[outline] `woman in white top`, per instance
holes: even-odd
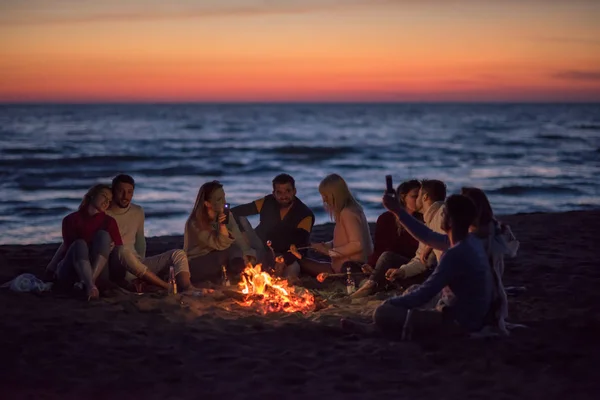
[[[344,271],[349,265],[353,270],[360,271],[361,266],[365,263],[373,251],[373,245],[367,221],[361,206],[352,195],[346,183],[342,177],[336,174],[331,174],[322,180],[319,186],[319,191],[322,197],[324,205],[335,223],[332,241],[324,243],[312,243],[311,247],[321,253],[327,255],[331,258],[331,262],[321,262],[310,259],[303,259],[300,264],[303,271],[313,276],[323,273],[338,273]]]

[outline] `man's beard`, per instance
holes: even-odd
[[[287,208],[291,206],[293,202],[293,200],[291,200],[285,203],[279,202],[280,209],[281,208]]]
[[[117,204],[119,208],[124,208],[122,209],[129,207],[130,203],[130,201],[125,205],[123,205],[123,202],[118,202]]]

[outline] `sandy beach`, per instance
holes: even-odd
[[[411,399],[593,399],[600,393],[600,383],[596,372],[600,356],[600,271],[598,267],[600,228],[600,210],[557,213],[517,214],[500,218],[509,224],[522,245],[517,258],[508,261],[504,279],[506,285],[525,286],[526,291],[510,298],[510,321],[527,325],[527,329],[514,330],[510,337],[499,339],[457,339],[415,338],[408,343],[377,337],[362,337],[339,329],[339,317],[346,316],[367,320],[383,294],[349,304],[331,299],[324,302],[326,308],[309,314],[259,315],[227,299],[125,294],[90,303],[50,292],[37,295],[0,290],[0,329],[3,371],[0,375],[1,398],[64,399],[278,398]],[[30,272],[40,276],[58,244],[0,246],[0,284],[21,273]],[[148,255],[182,246],[182,236],[148,238]],[[333,224],[316,226],[312,240],[329,240]],[[334,283],[325,288],[332,294],[337,290]]]

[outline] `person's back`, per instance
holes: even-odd
[[[351,206],[343,209],[340,213],[340,218],[335,224],[332,243],[334,251],[338,251],[339,255],[332,258],[332,267],[335,272],[341,272],[343,264],[348,261],[356,261],[362,263],[366,262],[373,251],[373,244],[366,216],[361,208],[356,206]]]
[[[442,257],[444,264],[451,264],[447,284],[454,294],[455,298],[452,307],[453,313],[457,321],[468,330],[480,330],[491,305],[493,285],[492,277],[485,251],[481,242],[476,236],[469,234],[467,238],[448,250]]]

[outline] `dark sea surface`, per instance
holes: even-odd
[[[395,185],[409,178],[436,178],[446,181],[450,194],[459,191],[461,186],[477,186],[487,191],[496,214],[541,211],[560,211],[600,207],[600,104],[321,104],[241,105],[176,104],[172,105],[0,105],[0,244],[59,242],[62,218],[77,207],[85,191],[94,183],[109,182],[117,173],[128,173],[137,180],[134,201],[146,210],[146,236],[182,234],[185,220],[193,205],[199,186],[207,180],[219,179],[225,186],[227,199],[233,206],[254,200],[270,192],[272,178],[280,172],[290,173],[296,178],[299,197],[316,211],[317,223],[328,222],[318,190],[319,181],[330,172],[344,176],[372,222],[383,211],[380,199],[385,186],[385,174],[392,173]]]

